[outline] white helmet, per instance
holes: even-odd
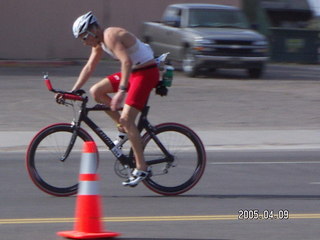
[[[73,25],[73,34],[75,38],[78,38],[81,34],[86,32],[91,24],[96,23],[97,23],[97,18],[93,15],[91,11],[77,18]]]

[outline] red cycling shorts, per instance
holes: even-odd
[[[141,111],[144,107],[152,90],[152,89],[156,87],[159,81],[159,71],[156,65],[148,66],[144,68],[135,70],[132,71],[129,78],[127,96],[124,103]],[[114,92],[117,92],[118,90],[121,78],[121,72],[107,76],[107,77],[112,85]]]

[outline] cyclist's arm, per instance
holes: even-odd
[[[103,51],[100,45],[97,46],[92,48],[91,54],[86,64],[81,71],[79,76],[75,84],[72,89],[72,91],[77,90],[83,87],[83,86],[88,80],[90,76],[91,76],[95,69],[102,56],[103,52]]]
[[[104,39],[106,43],[109,47],[110,49],[120,62],[121,64],[121,76],[120,85],[127,87],[128,83],[128,80],[131,72],[132,64],[131,60],[127,52],[127,48],[126,43],[129,42],[135,42],[135,38],[130,34],[126,31],[121,30],[123,29],[114,28],[110,28],[105,31],[105,37]]]
[[[118,59],[121,63],[121,75],[120,86],[127,87],[129,78],[131,72],[132,64],[131,60],[127,52],[127,48],[126,43],[135,41],[135,38],[127,32],[121,29],[115,28],[109,28],[105,33],[105,41],[113,53]],[[120,90],[113,97],[110,104],[111,109],[115,111],[116,109],[120,108],[124,100],[125,96],[125,91]]]

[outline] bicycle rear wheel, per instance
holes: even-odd
[[[26,166],[30,177],[37,187],[41,190],[51,195],[58,196],[68,196],[77,193],[78,185],[78,179],[82,148],[85,141],[93,141],[92,137],[84,130],[82,128],[78,129],[76,140],[67,159],[61,160],[65,154],[73,134],[73,128],[71,124],[63,124],[55,124],[42,129],[32,140],[28,148],[26,156]]]
[[[152,176],[147,178],[143,182],[147,187],[156,193],[169,196],[183,193],[189,190],[197,184],[203,174],[206,163],[206,155],[204,147],[199,137],[189,128],[183,125],[175,123],[166,123],[155,126],[155,138],[159,139],[161,143],[173,158],[173,161],[169,161],[156,164],[155,159],[163,159],[167,157],[164,152],[155,141],[154,138],[147,133],[143,136],[144,150],[145,161],[152,167]]]

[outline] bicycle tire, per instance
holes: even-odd
[[[26,167],[30,177],[33,182],[39,189],[48,194],[60,197],[68,196],[76,194],[78,189],[78,178],[83,142],[86,141],[93,141],[92,137],[87,132],[81,128],[78,129],[78,133],[75,144],[66,160],[61,162],[60,158],[65,152],[70,141],[73,131],[73,125],[66,123],[60,123],[51,125],[39,131],[29,144],[26,156]]]
[[[152,165],[152,176],[146,178],[143,182],[149,189],[158,194],[169,196],[178,195],[187,192],[197,184],[204,172],[206,164],[206,152],[201,140],[194,131],[184,125],[176,123],[164,123],[159,125],[155,126],[154,134],[159,138],[161,142],[174,158],[173,165],[165,171],[165,163],[156,164]],[[148,133],[145,133],[142,138],[144,146],[144,155],[147,163],[156,158],[163,157],[163,153]]]

